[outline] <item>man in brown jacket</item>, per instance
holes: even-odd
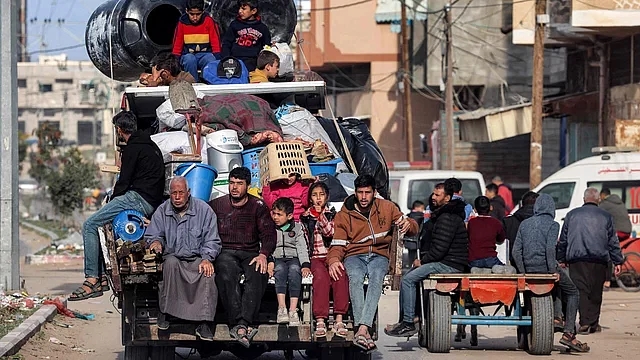
[[[330,276],[337,280],[346,269],[349,280],[349,289],[355,324],[359,326],[354,338],[354,344],[367,352],[373,352],[377,347],[371,337],[370,331],[382,291],[383,282],[389,266],[389,256],[394,223],[401,232],[411,236],[417,235],[419,227],[415,221],[404,216],[396,205],[387,200],[375,198],[375,179],[369,175],[361,175],[354,181],[355,193],[346,199],[342,208],[335,218],[335,232],[327,257]],[[368,286],[365,294],[363,283],[366,275],[368,279]]]

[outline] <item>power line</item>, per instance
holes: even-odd
[[[373,1],[371,0],[362,0],[356,2],[340,5],[322,8],[313,8],[309,10],[312,11],[330,11],[330,10],[346,8],[359,5]]]
[[[69,50],[78,48],[86,46],[85,45],[85,43],[81,43],[83,44],[78,44],[70,46],[52,49],[40,50],[36,50],[28,53],[28,55],[31,55],[41,53],[47,53],[61,51]]]

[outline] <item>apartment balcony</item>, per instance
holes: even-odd
[[[550,20],[548,27],[546,45],[552,47],[593,41],[594,37],[609,37],[614,38],[628,36],[640,32],[640,1],[636,0],[547,0],[547,10]],[[519,45],[532,45],[534,41],[535,9],[535,0],[519,1],[513,4],[513,43]]]

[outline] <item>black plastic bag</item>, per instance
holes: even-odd
[[[329,202],[342,202],[349,196],[339,180],[335,176],[325,173],[318,175],[319,181],[325,183],[329,189]]]
[[[369,174],[373,176],[376,182],[376,188],[379,194],[385,199],[389,199],[389,175],[387,165],[383,155],[377,144],[371,135],[366,125],[360,120],[354,118],[338,119],[339,126],[344,137],[347,146],[352,156],[358,174]],[[346,153],[343,146],[332,119],[317,117],[319,122],[332,140],[337,149],[344,161],[351,171],[353,171],[347,159]]]

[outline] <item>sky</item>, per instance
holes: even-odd
[[[27,0],[27,47],[33,61],[37,61],[38,54],[56,55],[65,52],[70,60],[89,60],[85,47],[81,46],[84,42],[84,36],[87,23],[90,16],[97,7],[106,0]],[[311,0],[302,0],[302,9],[309,9]],[[58,19],[65,21],[60,23]],[[47,19],[52,19],[48,23]],[[57,51],[57,49],[65,49]]]

